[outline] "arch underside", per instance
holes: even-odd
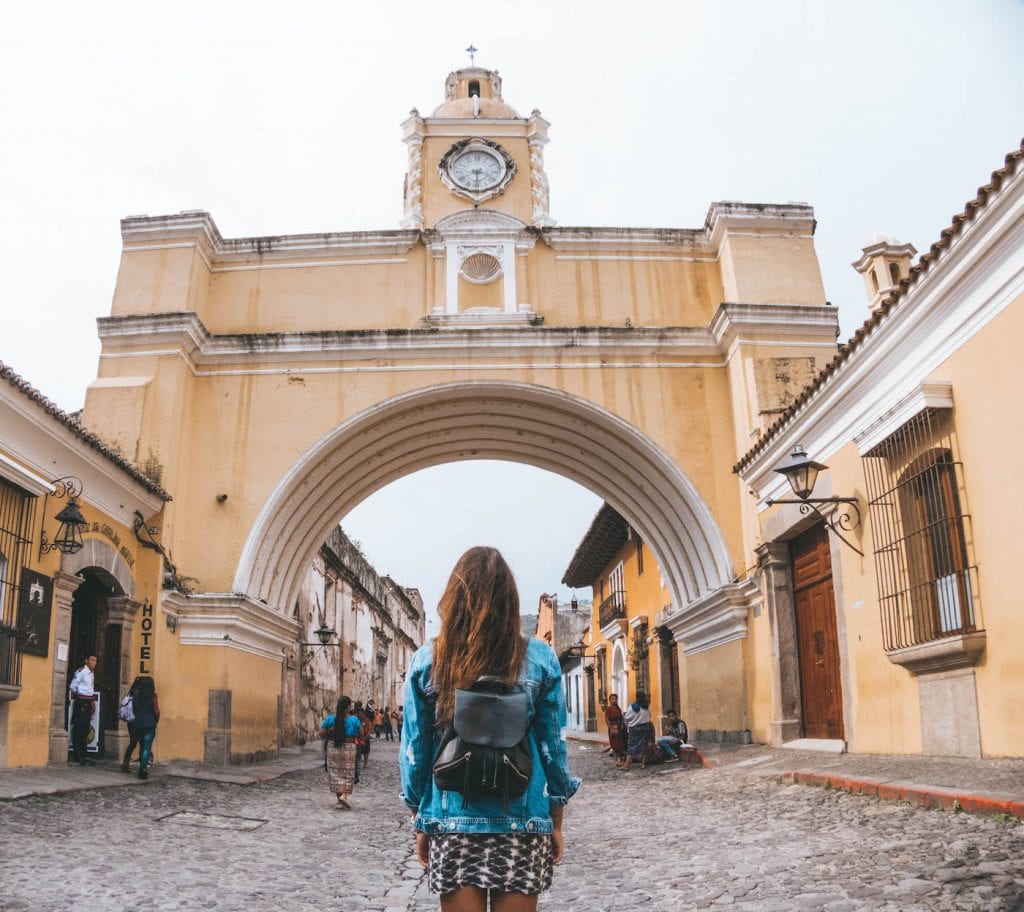
[[[726,547],[713,516],[679,467],[637,429],[595,404],[557,390],[514,382],[468,381],[435,386],[396,397],[354,416],[330,432],[297,461],[273,491],[251,530],[235,578],[234,589],[280,609],[292,603],[305,568],[341,517],[380,488],[415,471],[459,460],[490,459],[523,463],[551,471],[579,483],[607,501],[629,521],[658,556],[675,604],[683,605],[730,581],[732,573]]]

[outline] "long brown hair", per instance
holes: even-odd
[[[437,694],[436,717],[439,722],[447,721],[453,715],[455,689],[469,686],[483,675],[494,676],[510,684],[517,681],[526,653],[526,644],[521,634],[517,588],[510,568],[498,550],[490,547],[474,547],[465,552],[456,563],[438,606],[441,625],[439,635],[434,639],[431,681]]]

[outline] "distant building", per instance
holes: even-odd
[[[284,743],[305,742],[318,736],[322,719],[333,710],[340,694],[365,702],[372,699],[378,708],[393,707],[400,703],[405,673],[412,653],[424,640],[424,610],[418,590],[402,587],[389,577],[379,575],[356,544],[338,527],[320,550],[309,569],[293,611],[301,632],[301,640],[288,649],[283,689],[284,713],[282,736]],[[316,631],[327,627],[335,633],[328,645],[319,645]]]
[[[656,723],[668,708],[680,709],[680,670],[678,646],[674,638],[655,626],[654,620],[669,600],[660,571],[653,554],[627,522],[613,507],[605,503],[598,512],[576,550],[565,572],[563,583],[574,588],[592,587],[594,594],[594,605],[587,637],[588,649],[594,656],[592,679],[598,705],[596,730],[605,730],[603,711],[609,693],[616,693],[622,706],[634,700],[639,690],[650,696],[650,708]]]
[[[539,599],[536,637],[551,645],[560,659],[568,718],[567,723],[570,730],[595,731],[597,706],[594,684],[593,655],[588,662],[584,657],[591,620],[591,604],[574,601],[568,604],[559,604],[557,596],[544,594]]]

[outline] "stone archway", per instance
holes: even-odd
[[[249,533],[234,580],[233,591],[270,606],[288,606],[294,599],[302,572],[339,519],[354,506],[390,482],[420,469],[457,460],[490,459],[527,463],[574,480],[605,499],[635,527],[659,557],[675,605],[685,605],[727,584],[734,575],[724,539],[710,510],[677,464],[636,428],[596,404],[561,391],[520,382],[472,381],[436,385],[392,398],[343,422],[302,455],[270,494]]]

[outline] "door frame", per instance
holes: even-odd
[[[797,649],[795,607],[790,556],[790,541],[821,521],[801,515],[796,505],[779,505],[779,510],[765,522],[763,531],[766,542],[755,549],[758,560],[757,571],[764,594],[764,607],[768,615],[771,644],[771,715],[769,725],[769,741],[772,746],[778,747],[802,737],[802,723],[800,677]],[[846,605],[843,593],[841,544],[831,535],[829,541],[840,669],[840,681],[843,694],[842,707],[844,738],[847,744],[852,743],[856,733],[852,708],[855,701],[855,691],[851,682],[846,616],[846,611],[863,609],[863,604]]]
[[[793,594],[795,643],[800,680],[801,716],[801,733],[803,737],[825,740],[845,740],[844,698],[842,669],[843,663],[840,645],[833,574],[833,557],[829,544],[829,537],[826,524],[820,523],[811,527],[790,541],[790,564]],[[805,682],[809,672],[805,662],[813,658],[809,651],[802,651],[802,646],[806,648],[806,640],[801,637],[801,632],[811,633],[802,629],[797,604],[800,593],[816,591],[828,596],[824,613],[827,617],[825,634],[831,633],[831,645],[836,664],[832,671],[834,686],[838,691],[837,700],[838,732],[834,735],[824,734],[808,735],[805,709],[807,696]],[[796,545],[802,539],[814,544],[813,552],[824,551],[828,559],[827,572],[819,572],[808,581],[797,584]],[[822,642],[821,654],[827,654],[829,644]],[[812,553],[809,547],[806,553]]]

